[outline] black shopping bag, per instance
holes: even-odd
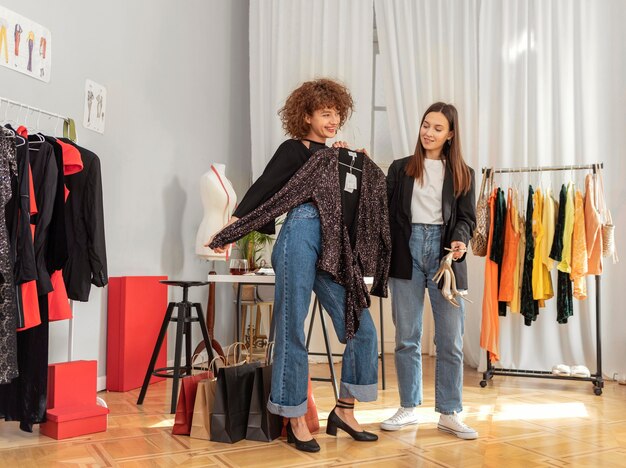
[[[254,382],[255,370],[260,366],[261,362],[255,362],[220,368],[217,375],[217,380],[213,410],[211,414],[210,432],[211,440],[228,443],[234,443],[245,438],[246,434],[251,395]]]
[[[281,435],[282,427],[282,417],[268,412],[267,405],[271,390],[271,383],[272,365],[270,364],[255,369],[254,383],[252,391],[246,436],[246,439],[256,441],[269,442],[277,438]]]

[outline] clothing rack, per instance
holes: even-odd
[[[489,380],[495,375],[542,378],[549,379],[573,380],[593,383],[595,395],[601,395],[604,385],[602,373],[601,318],[601,275],[595,275],[595,282],[596,286],[595,290],[596,328],[596,372],[591,374],[590,377],[579,377],[560,375],[555,375],[550,371],[496,368],[491,363],[489,351],[486,351],[487,357],[487,369],[483,374],[483,380],[480,381],[480,386],[484,388]],[[563,166],[527,167],[521,168],[502,168],[498,169],[488,168],[482,168],[483,173],[489,170],[495,173],[519,173],[553,171],[592,170],[595,175],[598,168],[603,168],[603,163],[591,164]]]
[[[63,121],[68,123],[72,120],[68,117],[25,104],[21,103],[17,101],[0,96],[0,107],[3,102],[7,102],[4,116],[1,118],[4,118],[8,112],[9,107],[12,106],[19,107],[20,109],[25,109],[33,111],[33,112],[49,116]],[[72,300],[69,301],[72,316],[69,320],[68,356],[68,362],[73,360],[74,329],[73,319],[74,311],[74,305]],[[19,118],[19,110],[16,118]]]
[[[25,104],[0,96],[0,102],[7,102],[7,107],[6,112],[8,112],[8,108],[12,105],[21,109],[31,110],[36,113],[45,115],[65,121],[69,121],[69,118],[56,113],[51,112]]]

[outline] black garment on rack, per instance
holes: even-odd
[[[500,286],[500,279],[502,271],[502,263],[504,252],[504,248],[505,242],[504,238],[505,234],[506,211],[506,201],[504,195],[504,191],[498,188],[495,203],[494,218],[493,222],[494,224],[492,240],[492,245],[489,259],[498,264],[498,291]],[[498,316],[506,316],[506,312],[507,302],[498,301]]]
[[[565,184],[562,184],[559,197],[559,207],[555,229],[549,257],[557,263],[562,260],[563,240],[565,223],[565,212],[567,197],[567,189]]]
[[[65,178],[64,173],[63,150],[60,144],[52,137],[44,136],[45,140],[52,146],[55,161],[57,168],[57,178],[56,193],[51,221],[50,222],[48,234],[48,253],[46,257],[46,264],[48,272],[53,273],[54,271],[63,269],[67,260],[68,255],[65,220]]]
[[[4,418],[8,421],[19,421],[21,430],[27,432],[33,432],[33,425],[45,422],[45,417],[47,402],[48,350],[49,335],[48,302],[47,295],[41,295],[39,299],[41,325],[18,332],[17,349],[18,367],[20,375],[9,384],[0,386],[0,419]]]
[[[12,191],[14,195],[6,208],[7,224],[12,246],[12,256],[14,263],[14,277],[16,286],[37,279],[37,270],[32,232],[30,226],[31,222],[30,213],[30,160],[28,142],[19,136],[18,140],[24,140],[25,144],[17,146],[17,163],[18,171],[16,184],[18,190]],[[17,287],[18,297],[21,297],[21,290]]]
[[[560,271],[557,267],[557,322],[561,324],[566,324],[569,317],[573,316],[573,299],[572,282],[569,273]],[[562,258],[562,251],[564,243],[564,234],[567,198],[567,188],[564,183],[561,188],[560,197],[559,214],[556,228],[555,229],[555,238],[554,243],[557,243],[557,230],[561,230],[558,239],[559,245],[557,246],[558,250],[557,254],[559,262]],[[550,257],[556,260],[552,255]]]
[[[327,148],[324,144],[308,140],[310,147],[306,147],[302,141],[294,139],[288,139],[280,145],[260,176],[248,190],[233,213],[233,216],[240,218],[248,214],[276,194],[309,159],[312,154],[320,149]],[[256,231],[267,234],[275,234],[275,220],[260,228]]]
[[[56,197],[57,169],[51,144],[44,142],[30,141],[29,146],[29,153],[38,213],[30,218],[35,227],[34,246],[38,277],[37,286],[41,324],[18,333],[17,342],[19,376],[8,385],[0,386],[0,416],[8,420],[20,421],[20,429],[27,432],[32,432],[33,424],[37,424],[45,421],[47,394],[48,342],[49,325],[48,316],[48,292],[52,291],[49,273],[46,268],[47,246],[47,235]]]
[[[522,279],[521,300],[521,313],[524,317],[524,322],[526,326],[530,326],[536,319],[539,313],[538,301],[534,299],[532,285],[532,276],[534,253],[534,239],[532,233],[532,219],[534,207],[533,202],[533,196],[534,192],[533,188],[530,184],[527,204],[525,230],[526,241],[524,259],[524,267]]]
[[[48,247],[48,233],[53,213],[57,190],[58,171],[52,146],[46,141],[41,142],[36,140],[34,136],[29,136],[29,151],[38,212],[31,217],[31,224],[35,225],[34,245],[38,276],[37,285],[38,296],[45,295],[53,290],[49,272],[47,267]],[[32,137],[36,141],[31,141]]]
[[[573,299],[572,282],[569,273],[563,272],[559,270],[557,273],[557,322],[561,324],[566,324],[569,317],[573,316]]]
[[[100,160],[97,155],[89,150],[79,146],[70,140],[62,138],[61,141],[73,145],[79,150],[83,164],[83,171],[65,177],[66,184],[69,191],[69,195],[65,207],[65,217],[68,253],[68,258],[63,272],[63,276],[69,299],[85,302],[89,300],[91,284],[103,288],[108,282],[104,222],[104,216]]]

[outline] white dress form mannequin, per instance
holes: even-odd
[[[225,176],[225,164],[213,163],[209,171],[202,175],[200,180],[201,196],[204,209],[204,215],[196,236],[196,254],[206,260],[226,260],[226,253],[220,255],[204,245],[207,241],[227,223],[236,205],[237,197],[231,183]]]

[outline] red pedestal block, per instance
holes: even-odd
[[[47,422],[40,424],[40,434],[56,439],[64,439],[92,433],[106,431],[108,409],[97,405],[96,401],[97,361],[74,361],[65,363],[52,364],[48,366],[48,409],[46,413]]]
[[[168,304],[167,286],[158,282],[167,279],[166,276],[150,276],[146,277],[109,277],[108,294],[107,368],[107,391],[128,391],[142,386],[143,382]],[[166,367],[167,336],[160,351],[155,368]],[[152,376],[151,383],[165,379]]]

